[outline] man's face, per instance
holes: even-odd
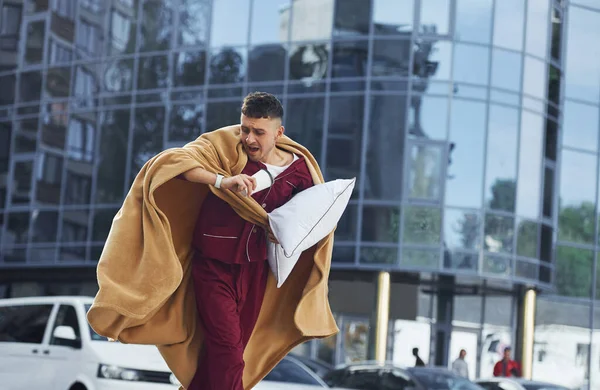
[[[510,360],[511,356],[511,350],[505,350],[504,353],[504,359],[509,360]]]
[[[464,359],[466,356],[466,351],[462,350],[460,353],[460,357]]]
[[[276,139],[283,134],[284,129],[279,118],[254,118],[248,117],[242,114],[241,119],[241,130],[240,137],[245,150],[248,155],[250,160],[255,161],[265,161],[274,149],[276,143]]]

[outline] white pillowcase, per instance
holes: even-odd
[[[281,287],[291,272],[300,257],[301,251],[291,257],[286,257],[281,245],[270,242],[268,242],[267,252],[269,265],[277,281],[277,288]]]
[[[288,277],[303,251],[313,246],[333,231],[346,208],[356,183],[356,178],[351,179],[339,179],[316,185],[300,192],[285,204],[268,214],[270,227],[279,244],[268,243],[268,259],[271,269],[277,280],[277,288],[281,286]]]

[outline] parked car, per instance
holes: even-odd
[[[318,359],[314,359],[304,356],[291,353],[290,355],[297,359],[315,373],[322,379],[326,376],[326,374],[333,370],[334,366],[330,364]]]
[[[566,387],[546,382],[529,380],[520,378],[506,378],[502,377],[500,378],[482,379],[475,381],[475,382],[486,390],[570,390]]]
[[[37,389],[58,390],[124,390],[128,389],[161,390],[173,390],[177,388],[177,381],[170,371],[156,347],[149,345],[136,345],[111,342],[95,333],[87,323],[86,314],[93,301],[91,297],[30,297],[28,298],[0,299],[0,387],[15,390]]]
[[[458,376],[446,369],[425,367],[411,368],[402,368],[390,363],[380,364],[372,362],[367,362],[338,367],[325,376],[325,381],[329,385],[361,390],[483,390],[481,387],[468,380]]]
[[[293,354],[289,354],[281,360],[261,382],[257,384],[254,390],[316,390],[325,388],[332,390],[329,385],[303,362],[311,363],[309,359],[297,356]],[[343,390],[336,387],[337,390]]]

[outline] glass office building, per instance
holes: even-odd
[[[385,270],[391,277],[387,356],[399,364],[413,365],[412,348],[430,365],[448,365],[464,347],[473,377],[487,377],[505,345],[512,345],[520,358],[528,292],[535,292],[535,336],[529,348],[533,376],[575,387],[600,388],[600,304],[598,199],[600,107],[600,0],[5,0],[0,2],[0,297],[96,293],[95,268],[112,220],[138,171],[148,158],[164,149],[183,145],[200,134],[239,121],[241,98],[256,89],[275,93],[284,103],[286,134],[308,147],[318,159],[327,179],[358,177],[358,184],[346,213],[337,230],[329,296],[341,329],[339,336],[302,345],[298,351],[336,364],[371,357],[377,274]]]

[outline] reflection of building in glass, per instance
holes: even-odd
[[[373,330],[379,323],[372,316],[379,272],[391,272],[389,358],[401,364],[413,365],[412,346],[429,364],[446,365],[464,347],[472,373],[487,377],[503,346],[512,345],[518,358],[533,350],[533,375],[571,386],[598,386],[598,352],[596,302],[598,292],[598,178],[600,87],[600,10],[592,1],[452,0],[173,0],[167,2],[150,0],[0,0],[0,295],[51,294],[60,292],[93,294],[96,263],[112,221],[136,173],[149,157],[166,148],[179,146],[205,132],[239,120],[240,99],[251,89],[275,92],[284,101],[286,134],[307,146],[320,161],[326,178],[357,177],[360,183],[337,230],[331,278],[331,301],[343,333],[339,337],[302,345],[299,350],[335,363],[374,357]],[[524,339],[522,323],[533,314],[526,304],[533,293],[539,296],[535,341]],[[558,345],[551,344],[560,332],[566,333]]]

